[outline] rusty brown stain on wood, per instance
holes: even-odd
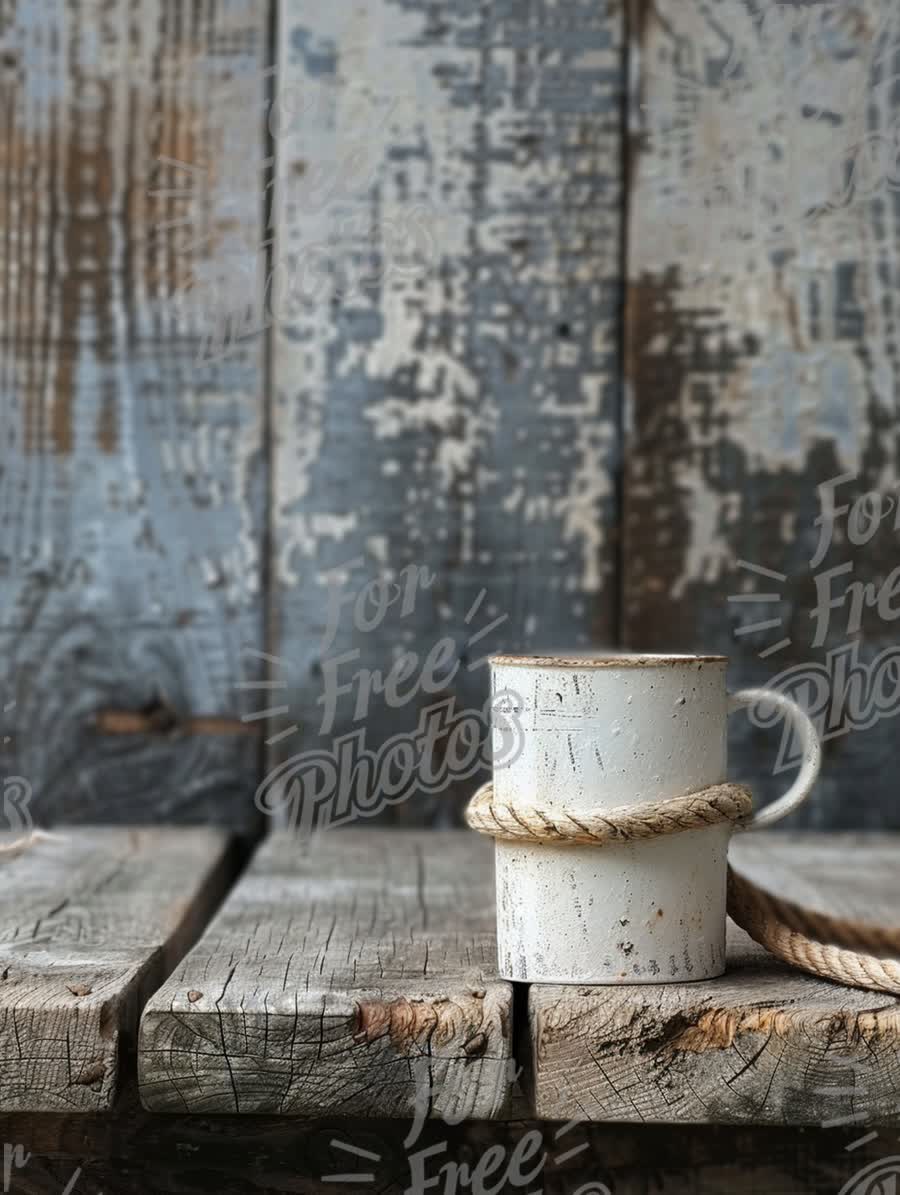
[[[630,0],[627,7],[629,17],[630,37],[635,40],[638,46],[642,48],[646,45],[649,23],[652,18],[659,19],[659,14],[652,0]]]
[[[89,75],[78,60],[79,33],[74,33],[66,49],[72,66],[71,87],[67,101],[71,106],[71,119],[67,121],[69,136],[63,171],[64,204],[62,222],[63,273],[60,284],[60,311],[63,330],[75,340],[75,348],[60,348],[51,408],[51,445],[33,441],[25,451],[51,451],[68,456],[73,450],[77,371],[84,348],[90,343],[99,362],[110,363],[116,331],[113,292],[114,263],[112,249],[113,223],[121,214],[111,212],[112,181],[118,166],[113,160],[115,106],[108,82],[93,72]],[[101,411],[97,442],[103,452],[115,450],[115,395],[111,378],[105,370],[101,376]],[[91,342],[84,341],[83,323],[90,329]],[[31,403],[42,403],[42,393],[31,394]],[[100,95],[84,102],[94,88]]]
[[[457,1039],[467,1056],[477,1056],[486,1049],[487,1039],[481,1029],[484,1019],[484,991],[451,998],[428,999],[360,1000],[356,1006],[355,1039],[369,1043],[387,1036],[397,1051],[408,1052],[411,1048],[420,1049],[424,1041],[431,1046],[441,1046]]]
[[[694,644],[693,611],[671,601],[672,584],[683,571],[690,529],[679,480],[679,464],[701,457],[707,468],[715,449],[691,442],[692,430],[684,411],[689,384],[697,388],[693,400],[705,405],[713,419],[717,396],[729,375],[738,368],[738,356],[730,346],[725,314],[713,307],[691,308],[680,297],[683,285],[677,267],[655,274],[645,273],[629,284],[625,373],[635,409],[630,448],[625,455],[624,545],[627,564],[623,636],[625,644],[636,646],[654,645],[654,636],[645,636],[647,620],[666,636],[659,645],[685,648]],[[751,355],[757,347],[752,337],[746,337],[744,348]]]
[[[148,244],[149,254],[135,254],[133,260],[158,299],[177,292],[181,284],[182,258],[190,256],[177,251],[160,254],[154,227],[139,229],[138,220],[153,218],[145,196],[150,180],[133,174],[134,155],[115,161],[114,123],[122,117],[110,84],[97,71],[77,61],[78,35],[74,33],[68,48],[72,82],[67,94],[72,118],[67,122],[70,137],[63,167],[63,270],[58,271],[62,329],[76,344],[60,347],[51,407],[51,445],[45,445],[41,431],[43,418],[36,410],[46,399],[40,388],[29,389],[26,405],[25,452],[49,450],[68,456],[73,450],[75,407],[79,397],[76,373],[85,348],[93,349],[99,363],[106,367],[98,377],[99,390],[94,442],[103,454],[114,454],[118,448],[121,422],[120,409],[124,397],[111,374],[116,355],[117,321],[124,313],[118,310],[120,299],[128,306],[132,298],[123,287],[136,283],[127,266],[121,268],[114,260],[113,245],[117,229],[123,245],[133,245],[139,231]],[[196,132],[204,123],[205,112],[192,108],[161,111],[159,124],[162,130],[159,155],[189,162],[203,157]],[[163,257],[167,272],[163,288],[152,285],[161,279],[151,264]],[[168,219],[177,218],[179,200],[168,200]],[[84,319],[92,329],[91,340],[83,339],[79,329]],[[124,170],[118,197],[113,191],[112,178]],[[122,274],[123,285],[118,297],[114,285],[117,272]],[[130,90],[129,102],[136,103],[140,81]]]
[[[97,421],[96,434],[96,441],[100,451],[109,454],[114,453],[117,447],[118,433],[118,417],[116,403],[116,397],[111,387],[106,387]]]
[[[144,180],[146,188],[180,194],[161,195],[154,200],[153,217],[156,227],[151,229],[144,262],[148,283],[155,297],[162,300],[189,288],[196,278],[198,259],[215,260],[222,243],[223,220],[202,233],[193,225],[197,218],[197,206],[207,200],[213,200],[227,188],[227,165],[222,162],[221,128],[210,128],[209,112],[195,105],[182,93],[176,92],[168,103],[162,102],[158,139],[154,147],[155,162],[152,178]],[[224,115],[224,121],[234,114],[233,104]],[[206,140],[202,140],[197,131],[205,128]],[[190,77],[186,73],[181,80],[186,83]],[[232,221],[232,227],[238,229],[238,222]],[[202,246],[191,243],[202,239]],[[167,223],[174,227],[163,231]]]
[[[731,1048],[738,1037],[746,1033],[762,1033],[785,1037],[795,1024],[790,1014],[780,1009],[754,1009],[745,1011],[723,1010],[710,1010],[702,1014],[695,1023],[679,1031],[669,1044],[670,1048],[675,1051],[695,1053]]]
[[[883,1010],[862,1011],[848,1010],[795,1010],[782,1008],[710,1009],[701,1014],[695,1023],[680,1029],[668,1044],[669,1049],[679,1052],[702,1053],[708,1050],[730,1049],[741,1036],[747,1034],[763,1034],[783,1039],[807,1031],[811,1038],[824,1034],[831,1040],[850,1042],[869,1040],[884,1035],[886,1041],[900,1030],[900,1013],[894,1006]]]
[[[211,715],[198,715],[181,719],[176,712],[162,707],[158,709],[134,711],[105,709],[97,711],[92,724],[97,733],[109,735],[234,735],[257,736],[262,732],[259,727],[247,724],[236,718]]]

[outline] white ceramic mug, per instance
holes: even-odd
[[[597,811],[669,798],[726,780],[727,718],[735,709],[773,701],[792,723],[801,743],[802,763],[796,781],[782,797],[755,815],[751,827],[769,825],[796,809],[809,794],[820,770],[821,748],[815,727],[801,708],[774,690],[752,689],[729,695],[726,688],[726,656],[615,655],[602,658],[497,656],[491,659],[492,692],[515,693],[523,740],[519,754],[493,775],[494,792],[502,803],[545,804],[574,811]],[[502,976],[516,981],[597,984],[681,982],[718,976],[725,970],[726,873],[731,824],[721,824],[621,845],[586,846],[495,843],[499,969]]]

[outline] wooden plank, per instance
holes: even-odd
[[[900,202],[890,148],[900,112],[897,78],[900,20],[892,0],[868,0],[856,5],[635,0],[632,49],[639,68],[631,112],[627,318],[623,641],[635,649],[721,651],[732,655],[734,685],[770,681],[807,693],[822,722],[836,709],[828,760],[816,795],[793,824],[832,828],[900,828],[889,763],[894,753],[894,686],[888,662],[886,710],[871,710],[874,660],[895,645],[894,613],[867,604],[855,628],[848,587],[871,584],[877,594],[896,565],[898,444],[895,434],[900,363],[895,347]],[[772,773],[777,739],[740,716],[733,729],[735,760],[765,798],[784,786]],[[816,519],[871,492],[884,520],[871,523],[871,537],[854,531],[848,512],[837,514],[832,535]],[[858,653],[868,672],[847,686],[841,679],[839,649]],[[817,487],[839,477],[845,479],[822,494]],[[858,682],[863,700],[847,701]],[[829,610],[832,595],[845,603]]]
[[[233,76],[249,76],[261,113],[269,22],[265,4],[184,5],[178,0],[48,0],[38,5],[4,5],[0,17],[4,133],[0,143],[0,283],[3,363],[0,369],[0,541],[0,657],[4,674],[0,772],[25,779],[33,794],[30,815],[43,822],[184,820],[251,823],[258,739],[240,722],[241,645],[263,646],[260,550],[265,472],[262,449],[261,350],[258,338],[217,359],[205,359],[208,275],[223,265],[227,237],[255,246],[261,240],[261,185],[247,164],[263,157],[264,120],[253,125],[243,152],[227,145],[237,105],[223,99]]]
[[[868,1126],[900,1121],[900,999],[822,981],[777,962],[729,922],[728,973],[718,980],[666,986],[591,987],[531,986],[529,993],[530,1061],[535,1112],[552,1120],[583,1115],[593,1120],[857,1126],[861,1138]],[[738,839],[731,851],[737,868],[771,890],[814,909],[883,926],[900,928],[900,885],[896,870],[897,837],[807,834],[749,835]]]
[[[623,16],[621,0],[506,0],[460,5],[450,0],[361,0],[329,7],[284,0],[279,4],[280,86],[304,96],[303,122],[278,141],[283,192],[275,217],[276,254],[295,290],[279,311],[274,332],[273,586],[275,674],[289,708],[273,727],[270,762],[276,764],[360,731],[369,751],[416,729],[424,710],[452,697],[457,710],[481,709],[489,692],[482,660],[491,650],[605,644],[615,637],[621,203]],[[410,608],[399,599],[379,619],[374,598],[356,620],[352,602],[340,606],[336,627],[329,627],[330,576],[342,578],[334,593],[354,598],[371,582],[403,582],[404,570],[423,568],[427,577]],[[388,818],[448,825],[475,781],[453,775],[435,794],[378,806]],[[377,692],[359,705],[358,674],[388,670],[402,651],[416,652],[396,701]],[[442,640],[449,646],[436,691],[421,686],[425,656]],[[320,699],[346,683],[329,718]]]
[[[469,1190],[463,1176],[448,1169],[455,1164],[474,1168],[493,1149],[492,1165],[482,1169],[486,1191],[497,1186],[505,1166],[524,1142],[534,1153],[524,1172],[542,1166],[532,1187],[554,1195],[641,1195],[662,1190],[668,1195],[833,1195],[886,1195],[890,1188],[853,1181],[867,1168],[876,1167],[886,1185],[897,1172],[892,1160],[896,1131],[853,1125],[814,1129],[760,1127],[558,1124],[537,1121],[444,1123],[430,1119],[411,1142],[409,1120],[364,1120],[339,1117],[300,1122],[290,1117],[222,1115],[155,1115],[123,1099],[111,1116],[0,1117],[2,1141],[21,1146],[24,1165],[11,1165],[11,1189],[37,1195],[58,1195],[80,1167],[74,1190],[143,1194],[148,1190],[244,1195],[249,1190],[294,1193],[298,1190],[346,1195],[361,1189],[364,1179],[335,1181],[337,1174],[371,1173],[373,1189],[396,1195],[416,1189],[414,1166],[444,1192]],[[866,1130],[873,1139],[852,1148]]]
[[[197,936],[229,877],[231,856],[223,832],[204,829],[116,829],[95,827],[69,830],[51,840],[36,840],[20,854],[0,856],[0,1044],[4,1061],[0,1097],[0,1111],[96,1111],[110,1108],[116,1098],[123,1061],[134,1048],[139,1012],[146,995],[161,982]]]
[[[142,1102],[153,1111],[216,1112],[406,1116],[420,1098],[433,1115],[493,1117],[509,1103],[512,987],[496,978],[493,886],[489,845],[462,831],[438,834],[380,830],[349,830],[304,841],[283,832],[266,840],[201,941],[148,1003],[141,1023],[138,1069]]]

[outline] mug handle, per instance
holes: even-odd
[[[747,822],[737,824],[735,828],[743,830],[764,828],[773,824],[794,811],[807,799],[818,777],[821,766],[822,750],[819,735],[815,726],[807,714],[796,702],[774,690],[762,688],[742,690],[728,697],[728,714],[763,701],[770,702],[792,723],[801,743],[802,764],[795,781],[785,794],[759,811]]]

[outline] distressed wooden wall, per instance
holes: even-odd
[[[743,0],[551,0],[209,2],[45,0],[0,6],[3,329],[0,577],[2,585],[4,820],[23,821],[23,784],[37,820],[184,818],[259,825],[255,802],[290,817],[311,751],[324,760],[341,738],[373,753],[441,705],[480,710],[488,693],[483,657],[493,650],[626,647],[728,652],[734,685],[794,672],[792,684],[814,698],[840,657],[870,662],[892,647],[892,593],[875,600],[895,564],[897,464],[898,15],[888,0],[799,5]],[[802,820],[820,826],[892,826],[899,818],[887,786],[894,722],[888,708],[870,726],[829,739],[825,777]],[[867,493],[887,517],[865,535],[839,514],[827,551],[817,560],[824,483],[841,475],[837,505]],[[735,767],[771,795],[779,736],[735,719]],[[477,780],[475,772],[390,809],[393,819],[447,824]],[[873,587],[855,628],[847,605],[814,615],[850,582]],[[400,661],[399,699],[377,684]]]
[[[626,458],[622,634],[625,644],[641,648],[719,651],[731,655],[733,683],[782,683],[852,733],[831,736],[816,797],[795,819],[816,826],[897,827],[900,817],[890,781],[899,703],[887,700],[873,718],[840,717],[840,659],[872,664],[896,639],[890,576],[898,560],[897,299],[900,282],[900,137],[900,11],[891,0],[797,6],[726,1],[638,0],[633,11],[631,44],[638,64],[630,111]],[[773,775],[780,735],[754,728],[743,714],[734,727],[735,770],[751,776],[761,794],[784,788],[785,776]],[[825,619],[814,613],[846,594],[851,583],[888,591],[881,606],[867,603],[855,624],[849,598]],[[819,515],[867,495],[870,520],[839,515],[821,553]],[[896,663],[882,660],[884,696],[898,692]]]

